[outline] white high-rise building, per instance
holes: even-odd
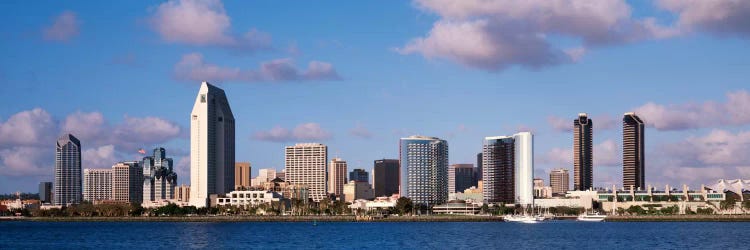
[[[328,192],[332,193],[340,197],[343,195],[344,185],[346,181],[347,166],[347,162],[339,158],[335,158],[330,161],[329,166],[328,177]]]
[[[513,135],[515,142],[515,189],[515,196],[516,204],[527,205],[533,205],[534,188],[533,187],[534,171],[533,138],[533,134],[529,132],[520,132]]]
[[[276,170],[274,169],[267,168],[265,169],[259,169],[259,173],[258,178],[257,176],[259,182],[269,182],[276,178]]]
[[[287,146],[285,150],[285,155],[286,181],[296,185],[304,185],[308,187],[309,196],[313,201],[317,202],[326,197],[327,193],[326,177],[327,151],[327,145],[316,143],[301,143],[294,146]]]
[[[112,192],[112,169],[84,169],[83,194],[84,200],[89,202],[105,200],[110,200]]]
[[[190,119],[191,123],[191,173],[190,204],[197,207],[207,207],[210,194],[225,194],[231,192],[234,188],[235,148],[235,120],[228,101],[224,91],[206,82],[203,82],[197,95]]]

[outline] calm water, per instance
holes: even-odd
[[[482,223],[319,223],[316,227],[311,223],[264,223],[248,222],[226,223],[114,222],[0,222],[0,249],[81,248],[195,248],[229,249],[242,248],[306,248],[329,249],[391,248],[466,249],[496,249],[500,248],[543,249],[556,248],[573,249],[680,249],[691,248],[714,249],[750,249],[750,223],[711,223],[707,222],[687,223],[584,223],[569,221],[555,221],[541,224]]]

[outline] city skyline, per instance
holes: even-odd
[[[539,32],[592,42],[579,45],[558,37],[545,41],[553,52],[569,49],[580,57],[568,62],[541,60],[540,56],[551,55],[542,47],[513,59],[491,54],[505,41],[494,36],[484,48],[492,60],[482,60],[482,53],[450,54],[443,46],[459,45],[438,43],[430,31],[456,31],[463,38],[482,29],[454,30],[439,25],[455,13],[425,1],[372,4],[373,13],[350,14],[368,3],[278,3],[278,9],[305,22],[279,22],[279,16],[264,13],[264,3],[209,2],[208,6],[189,1],[102,3],[77,2],[21,5],[0,4],[10,13],[0,19],[9,24],[0,29],[9,39],[2,45],[9,54],[0,62],[3,106],[0,110],[0,193],[37,190],[39,181],[54,181],[54,139],[67,132],[81,139],[82,168],[108,168],[116,162],[140,159],[138,148],[169,148],[181,184],[190,184],[189,106],[201,81],[214,82],[226,91],[237,117],[237,161],[250,161],[257,169],[272,168],[280,171],[284,164],[284,147],[299,142],[320,142],[349,162],[352,167],[369,169],[371,160],[398,157],[398,138],[418,133],[446,139],[451,145],[449,164],[474,163],[483,137],[529,130],[535,132],[535,177],[547,179],[551,169],[564,168],[573,172],[572,121],[577,113],[587,112],[595,123],[593,146],[594,187],[622,185],[622,133],[618,122],[621,113],[634,111],[646,122],[646,184],[656,186],[688,184],[693,187],[719,179],[742,178],[750,173],[748,153],[750,137],[750,96],[745,78],[747,31],[729,25],[734,11],[715,21],[729,26],[724,30],[715,30],[703,20],[680,22],[680,9],[645,3],[624,3],[633,11],[617,16],[618,20],[640,21],[653,16],[658,27],[686,29],[668,36],[647,36],[605,44],[585,33],[546,29]],[[227,19],[222,25],[180,34],[167,33],[169,14],[180,13],[186,6]],[[139,98],[137,103],[111,101],[127,96],[143,96],[147,93],[157,98]],[[519,22],[539,24],[530,14],[518,13]],[[465,8],[466,16],[482,18],[489,14]],[[437,100],[456,100],[436,109]],[[293,69],[283,75],[272,69]],[[390,13],[387,21],[375,13]],[[490,15],[503,10],[488,7]],[[529,4],[549,9],[535,0]],[[329,28],[331,22],[344,25]],[[321,9],[317,14],[304,10]]]

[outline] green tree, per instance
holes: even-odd
[[[644,215],[646,214],[646,210],[644,210],[641,206],[633,205],[626,210],[629,214],[634,215]]]
[[[624,215],[626,212],[626,210],[624,208],[620,207],[619,206],[616,210],[616,214],[620,215]]]
[[[732,195],[726,195],[726,199],[725,200],[720,202],[720,209],[723,210],[732,210],[734,209],[736,204],[736,200],[734,196]]]
[[[411,199],[404,197],[400,197],[397,201],[395,207],[399,215],[402,215],[410,213],[414,207],[414,205]]]

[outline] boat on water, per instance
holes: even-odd
[[[592,222],[600,222],[605,220],[607,216],[605,215],[601,215],[597,213],[593,214],[592,214],[585,213],[578,216],[577,221]]]
[[[543,216],[523,215],[505,215],[503,218],[504,221],[508,222],[529,223],[538,223],[544,221],[545,218]]]

